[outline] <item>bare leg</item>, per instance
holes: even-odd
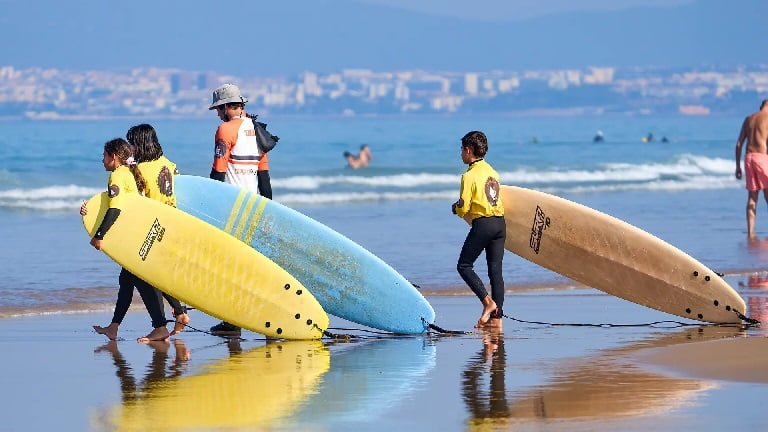
[[[173,330],[171,331],[170,335],[174,335],[182,332],[187,324],[190,322],[189,316],[185,313],[176,315],[175,319],[176,318]]]
[[[756,209],[757,205],[758,191],[748,191],[748,200],[746,210],[746,214],[748,233],[748,238],[752,239],[755,238],[755,233],[754,229],[756,217]]]
[[[482,300],[483,307],[483,311],[475,327],[478,328],[484,327],[489,321],[492,313],[498,309],[496,304],[488,294]]]
[[[118,332],[119,328],[119,323],[112,323],[106,327],[103,327],[94,325],[93,328],[97,333],[105,335],[109,339],[113,341],[117,339]]]
[[[159,327],[155,328],[147,335],[143,337],[138,338],[137,341],[141,343],[148,343],[154,341],[162,341],[168,339],[170,335],[166,327],[162,326],[164,327]]]

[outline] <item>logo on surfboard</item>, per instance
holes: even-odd
[[[158,219],[156,218],[151,226],[147,235],[139,251],[140,256],[142,261],[145,261],[152,247],[156,241],[161,242],[165,232],[165,228],[161,226]]]
[[[537,255],[540,251],[541,241],[544,231],[550,224],[550,219],[539,206],[537,206],[531,230],[530,244],[531,250],[532,248]]]

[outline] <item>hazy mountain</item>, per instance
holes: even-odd
[[[97,0],[62,1],[58,0],[0,0],[0,65],[53,67],[75,69],[109,69],[138,66],[155,66],[260,75],[297,73],[308,69],[323,72],[355,67],[385,70],[420,68],[431,70],[473,70],[578,67],[592,65],[635,66],[676,66],[760,64],[768,57],[764,21],[768,13],[766,0],[743,0],[736,2],[705,0],[676,7],[653,7],[601,12],[570,12],[505,23],[443,17],[347,0],[303,0],[228,2],[193,0],[136,0],[128,2]]]

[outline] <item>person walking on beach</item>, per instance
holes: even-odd
[[[245,105],[248,101],[243,97],[239,88],[232,84],[225,84],[214,90],[212,97],[212,103],[208,110],[216,110],[218,117],[224,122],[219,125],[215,134],[215,149],[212,169],[210,174],[210,178],[235,185],[256,192],[265,197],[272,199],[272,193],[267,154],[261,151],[257,143],[255,127],[252,120],[245,111]],[[240,335],[241,329],[234,325],[223,321],[209,329],[212,333],[218,335]]]
[[[108,180],[107,191],[110,205],[90,243],[95,249],[100,250],[106,234],[118,218],[120,214],[119,204],[127,194],[138,193],[139,188],[136,181],[144,182],[133,156],[133,150],[129,143],[120,137],[107,142],[104,146],[103,161],[104,168],[111,173]],[[108,327],[93,326],[95,331],[106,336],[111,340],[116,340],[119,328],[131,303],[134,287],[136,287],[151,318],[153,330],[145,336],[138,339],[139,342],[161,341],[167,339],[170,335],[166,327],[167,322],[164,314],[161,294],[158,290],[134,275],[124,268],[120,271],[118,296],[112,320]],[[88,210],[85,202],[80,209],[80,215],[86,215]]]
[[[156,130],[150,124],[141,124],[132,127],[127,131],[126,138],[133,148],[138,170],[144,180],[138,189],[145,197],[159,201],[176,208],[176,198],[174,192],[174,177],[178,172],[176,165],[165,157],[157,136]],[[185,307],[174,297],[166,293],[161,293],[172,308],[175,319],[175,324],[171,334],[172,335],[182,332],[190,320]]]
[[[735,147],[735,159],[736,165],[735,176],[738,180],[742,178],[741,158],[743,144],[746,140],[747,144],[744,160],[744,169],[746,176],[746,188],[748,192],[748,197],[746,209],[747,231],[749,239],[755,239],[755,228],[756,212],[759,190],[763,192],[767,204],[768,201],[768,99],[764,99],[758,111],[746,117],[742,125]]]
[[[506,230],[502,200],[500,194],[500,179],[498,174],[484,158],[488,149],[488,141],[484,133],[479,131],[470,131],[461,140],[461,159],[469,167],[461,177],[460,198],[452,206],[453,213],[471,222],[471,227],[461,250],[457,266],[458,273],[482,302],[483,309],[475,327],[502,327],[501,320],[503,315],[504,287],[502,268]],[[484,250],[486,254],[487,268],[491,286],[491,295],[489,296],[481,280],[473,269],[474,263]]]

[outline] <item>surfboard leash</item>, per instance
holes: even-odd
[[[760,326],[761,322],[759,320],[752,318],[746,316],[734,309],[733,311],[734,311],[739,318],[740,319],[744,322],[745,322],[747,327],[756,326]]]
[[[504,314],[503,317],[521,323],[554,326],[590,327],[609,328],[618,327],[616,328],[639,327],[670,328],[687,327],[719,327],[742,326],[741,324],[731,323],[686,323],[678,321],[669,320],[650,322],[651,323],[628,324],[602,323],[555,323],[535,321],[529,321],[520,319]],[[741,319],[756,321],[745,317]],[[743,315],[736,313],[743,317]]]
[[[460,335],[471,334],[471,332],[451,330],[444,329],[440,327],[433,323],[428,323],[425,318],[422,317],[421,319],[426,329],[427,328],[435,331],[440,334],[449,335]],[[412,286],[418,290],[421,290],[421,288],[418,284],[408,281]]]
[[[187,328],[195,332],[199,332],[213,336],[223,338],[229,340],[235,340],[246,341],[248,340],[239,336],[222,335],[218,335],[208,331],[196,328],[188,324],[183,324],[185,328]],[[166,320],[167,324],[171,323],[175,324],[177,322],[174,320]]]
[[[423,317],[422,322],[430,329],[435,331],[440,334],[445,335],[462,335],[471,334],[471,332],[454,330],[448,330],[441,327],[433,323],[427,323]]]

